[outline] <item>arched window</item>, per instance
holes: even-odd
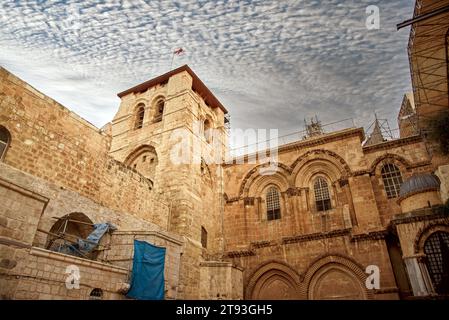
[[[161,98],[157,100],[155,107],[155,111],[154,122],[157,122],[162,120],[162,118],[164,110],[165,104],[165,100],[162,98]]]
[[[210,143],[211,141],[211,135],[212,137],[211,130],[211,122],[207,119],[206,119],[203,124],[203,135],[207,142]]]
[[[134,169],[144,176],[153,182],[156,174],[156,170],[158,163],[158,157],[156,151],[154,147],[149,145],[142,145],[129,154],[127,158],[125,159],[124,163],[128,166]]]
[[[440,231],[437,231],[430,236],[426,241],[424,245],[424,251],[426,255],[426,263],[435,291],[439,294],[449,294],[449,233]]]
[[[280,208],[280,198],[278,189],[273,186],[268,189],[268,190],[266,194],[267,214],[267,220],[271,220],[280,219],[281,215]]]
[[[90,300],[102,300],[103,294],[103,290],[99,288],[95,288],[91,291],[90,296]]]
[[[331,208],[331,203],[329,189],[327,181],[322,177],[319,177],[315,180],[314,185],[314,190],[316,207],[317,211],[323,211],[330,210]]]
[[[383,166],[381,170],[381,174],[383,181],[386,193],[388,198],[394,198],[399,195],[400,185],[403,183],[401,173],[398,167],[391,163],[388,163]]]
[[[141,103],[137,107],[136,119],[135,124],[135,129],[139,129],[143,127],[143,124],[145,112],[145,105]]]
[[[203,248],[207,248],[207,238],[208,234],[205,228],[202,225],[201,230],[201,243]]]
[[[10,134],[8,130],[5,127],[1,126],[0,127],[0,160],[4,159],[8,147],[10,142]]]

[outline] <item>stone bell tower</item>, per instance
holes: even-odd
[[[115,159],[134,169],[152,181],[153,187],[151,191],[157,200],[169,206],[168,216],[158,217],[157,221],[163,221],[161,227],[185,237],[185,246],[181,262],[179,298],[194,299],[199,297],[200,267],[201,262],[220,254],[222,243],[223,182],[221,162],[224,157],[227,140],[225,125],[226,110],[210,91],[188,66],[184,65],[165,74],[145,82],[118,94],[121,99],[120,107],[111,124],[112,139],[110,153]]]

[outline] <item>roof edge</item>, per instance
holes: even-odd
[[[218,107],[226,114],[228,113],[227,109],[223,106],[210,90],[199,78],[187,64],[186,64],[159,76],[144,82],[119,93],[116,95],[120,98],[131,93],[142,92],[156,85],[166,81],[172,76],[183,71],[187,71],[193,78],[192,89],[198,93],[205,101],[208,105],[214,108]]]

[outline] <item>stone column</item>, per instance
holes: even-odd
[[[426,296],[434,293],[433,286],[428,273],[427,268],[424,262],[424,256],[421,254],[412,256],[403,257],[407,270],[407,271],[412,288],[414,296]]]

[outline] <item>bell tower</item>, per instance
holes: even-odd
[[[227,148],[227,135],[225,125],[226,110],[218,100],[189,67],[185,65],[118,94],[121,99],[120,107],[111,124],[112,139],[110,153],[115,159],[134,169],[153,182],[152,192],[163,202],[170,206],[170,215],[160,220],[168,222],[162,228],[185,237],[185,246],[181,266],[181,275],[179,293],[182,299],[195,299],[199,297],[199,263],[220,253],[222,237],[221,215],[223,211],[223,178],[221,165]]]

